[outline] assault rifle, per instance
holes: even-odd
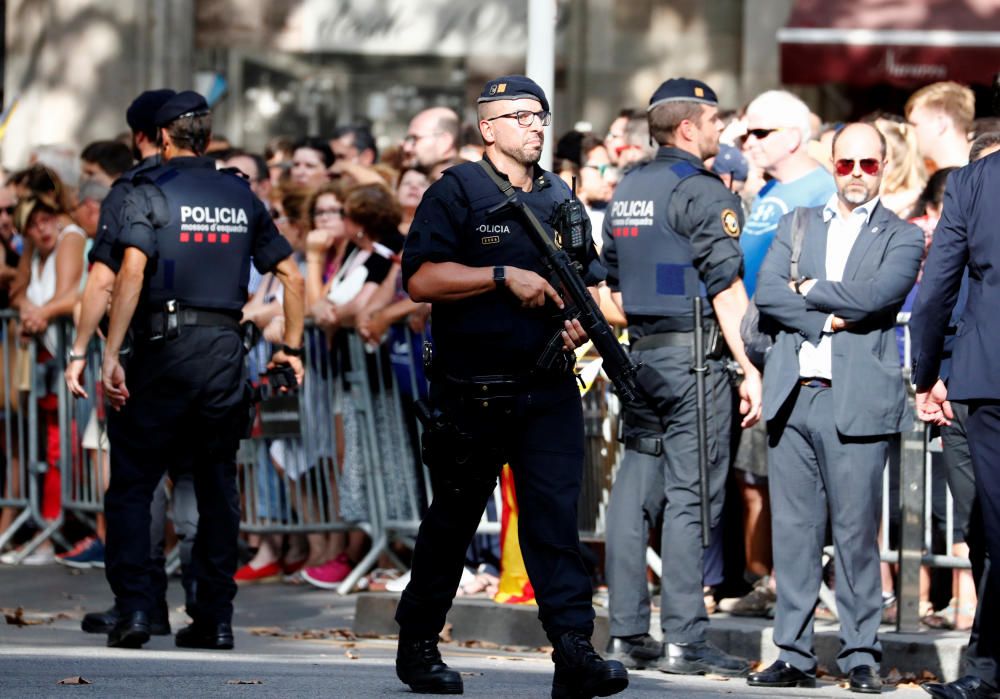
[[[636,379],[639,367],[618,341],[605,317],[591,295],[583,279],[584,270],[581,256],[574,260],[566,250],[577,250],[590,245],[589,222],[581,203],[575,197],[561,206],[555,225],[565,248],[558,247],[530,208],[519,200],[510,183],[499,177],[488,163],[480,161],[485,171],[507,196],[506,200],[488,211],[488,217],[509,209],[521,217],[532,240],[540,252],[550,279],[565,302],[563,313],[567,320],[578,320],[603,359],[603,369],[614,385],[621,400],[626,403],[638,401],[641,395]],[[561,334],[557,333],[550,342],[539,363],[543,364],[553,352],[563,352]]]

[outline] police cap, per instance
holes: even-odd
[[[718,104],[716,93],[705,83],[698,80],[685,78],[674,78],[666,81],[660,85],[651,97],[647,112],[664,103],[675,101],[695,102],[713,106]]]
[[[129,127],[133,132],[152,132],[156,126],[155,117],[159,109],[170,99],[176,95],[175,91],[171,89],[147,90],[136,97],[126,111],[126,120]]]
[[[719,151],[714,160],[711,170],[717,174],[731,174],[734,181],[746,181],[748,177],[748,162],[740,150],[733,146],[725,144],[720,144]]]
[[[163,104],[156,113],[155,118],[156,126],[163,127],[181,117],[192,116],[197,116],[209,113],[209,107],[204,97],[199,93],[189,90],[177,93]]]
[[[485,85],[476,103],[481,103],[502,100],[514,100],[524,98],[530,98],[539,101],[543,110],[549,111],[549,103],[542,88],[533,80],[523,75],[507,75],[490,80]]]

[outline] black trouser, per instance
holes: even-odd
[[[181,462],[191,462],[200,521],[192,553],[197,600],[188,613],[197,621],[209,623],[231,620],[235,585],[239,507],[235,476],[235,453],[246,423],[249,392],[240,335],[234,328],[184,326],[179,337],[156,343],[137,343],[134,356],[126,368],[126,383],[131,394],[123,410],[109,414],[111,476],[105,503],[107,526],[106,575],[122,612],[153,611],[157,602],[156,567],[150,552],[150,505],[154,489],[169,466]]]
[[[435,491],[432,503],[421,524],[414,552],[411,580],[403,594],[396,615],[403,639],[436,638],[444,624],[461,576],[466,548],[473,536],[503,464],[509,462],[514,474],[519,512],[519,538],[524,560],[539,605],[539,617],[549,638],[554,640],[570,629],[592,634],[594,617],[591,582],[578,549],[577,510],[582,475],[583,453],[582,406],[577,386],[570,376],[553,383],[511,391],[509,398],[472,399],[466,391],[432,386],[432,404],[443,411],[468,438],[449,440],[457,453],[437,458],[431,466]]]
[[[1000,567],[996,564],[1000,559],[1000,446],[1000,402],[974,402],[969,404],[969,414],[966,422],[969,447],[975,472],[976,505],[970,518],[970,531],[967,539],[974,568],[982,567],[982,572],[977,581],[978,605],[966,657],[968,671],[995,688],[1000,687],[998,672],[1000,665]],[[982,557],[980,551],[985,551],[985,563],[980,564]]]

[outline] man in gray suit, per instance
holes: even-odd
[[[800,279],[789,279],[794,214],[785,215],[759,274],[756,301],[761,313],[781,325],[764,371],[763,407],[768,429],[768,459],[771,478],[774,562],[777,592],[774,640],[780,651],[777,662],[747,678],[750,685],[776,687],[813,686],[817,661],[813,646],[813,617],[821,580],[821,555],[829,512],[836,552],[836,596],[841,626],[840,668],[849,675],[851,692],[878,693],[882,687],[878,672],[881,650],[877,634],[882,609],[877,535],[882,495],[882,474],[890,437],[911,425],[894,330],[895,316],[916,278],[923,251],[922,233],[881,205],[878,196],[887,147],[881,134],[869,124],[850,124],[836,135],[833,147],[837,193],[824,206],[798,210],[804,232],[799,263]]]

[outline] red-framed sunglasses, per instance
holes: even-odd
[[[835,161],[835,171],[838,176],[847,176],[853,173],[856,162],[864,173],[871,176],[878,174],[881,164],[879,160],[874,158],[865,158],[860,160],[848,159],[839,159]]]

